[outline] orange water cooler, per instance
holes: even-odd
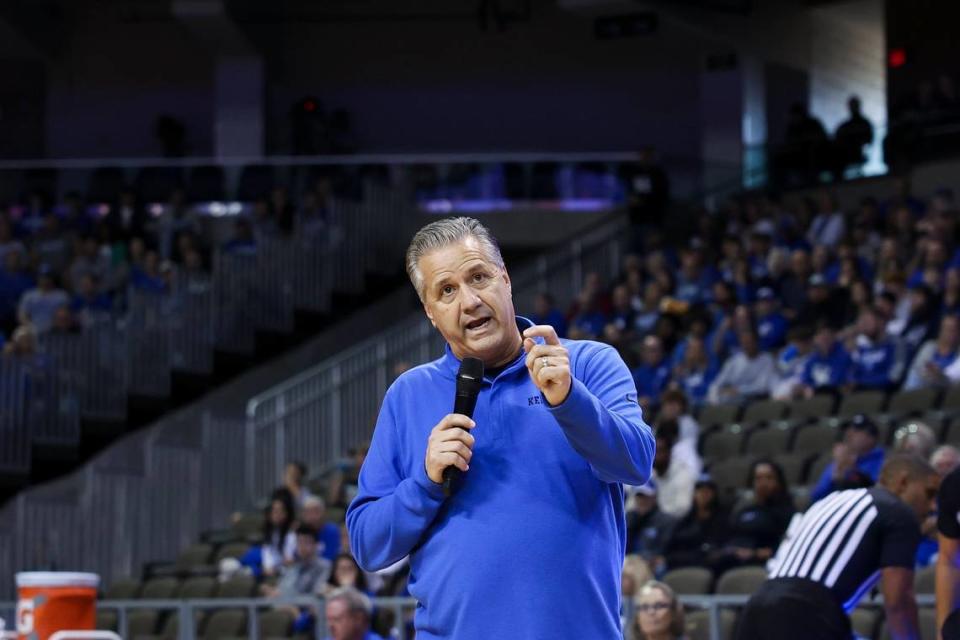
[[[57,572],[21,572],[16,575],[16,583],[18,590],[18,600],[16,614],[16,629],[20,640],[47,640],[52,633],[64,630],[94,630],[96,625],[96,604],[99,576],[91,573]]]

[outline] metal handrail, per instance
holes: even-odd
[[[70,638],[97,640],[111,640],[115,637],[127,637],[127,615],[129,611],[148,609],[178,611],[182,620],[192,620],[196,610],[243,608],[248,611],[247,628],[248,637],[258,637],[258,623],[260,610],[282,605],[310,608],[316,613],[317,619],[314,628],[314,638],[325,638],[324,598],[308,596],[293,598],[246,598],[178,600],[174,599],[140,600],[101,600],[97,602],[98,609],[117,610],[119,636],[92,635],[76,636],[71,633]],[[720,613],[722,609],[743,607],[751,596],[746,594],[731,595],[678,595],[681,603],[687,607],[707,610],[709,614],[711,640],[721,640]],[[404,638],[403,610],[415,610],[418,602],[414,597],[380,597],[371,599],[375,607],[394,610],[397,637]],[[622,610],[622,618],[625,626],[630,626],[635,610],[632,600],[624,600]],[[181,624],[178,630],[180,640],[195,640],[194,624]],[[916,595],[916,601],[919,606],[928,607],[935,605],[935,596],[931,594]],[[884,606],[882,597],[861,600],[860,607],[877,608]],[[14,603],[0,603],[0,609],[14,609]],[[5,632],[0,638],[17,638],[16,632]]]

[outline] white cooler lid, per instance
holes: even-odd
[[[16,587],[83,587],[98,588],[100,580],[99,576],[93,573],[71,572],[18,572],[16,576]]]

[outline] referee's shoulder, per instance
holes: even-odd
[[[874,504],[881,515],[885,516],[895,522],[900,522],[904,520],[908,520],[912,522],[916,521],[916,516],[910,507],[895,495],[879,485],[876,485],[867,491],[872,496]]]

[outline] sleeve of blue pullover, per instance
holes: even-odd
[[[391,565],[410,553],[436,516],[444,500],[442,486],[433,482],[427,475],[422,462],[413,476],[405,478],[400,452],[401,443],[392,409],[393,387],[385,397],[366,459],[359,476],[359,492],[348,508],[346,518],[352,553],[363,570],[374,571]]]
[[[823,471],[817,483],[811,493],[811,499],[815,502],[827,496],[835,490],[833,479],[834,462],[830,462]]]
[[[582,354],[578,361],[571,363],[574,369],[571,390],[563,403],[549,409],[558,421],[572,447],[585,458],[602,481],[640,485],[645,483],[650,477],[655,448],[655,443],[651,430],[643,420],[631,374],[617,352],[612,347],[597,345],[597,349]]]

